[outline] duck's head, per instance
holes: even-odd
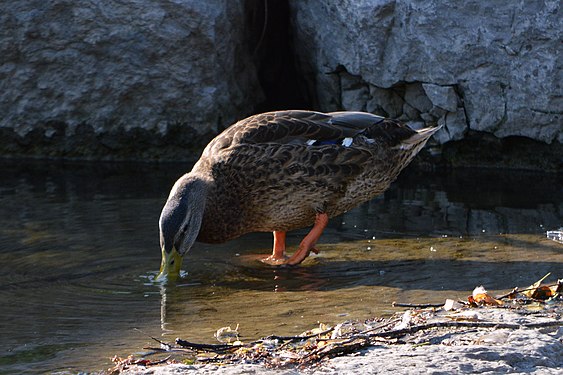
[[[160,244],[162,255],[160,271],[157,281],[175,280],[178,276],[182,265],[183,257],[192,247],[199,233],[203,216],[205,206],[206,192],[205,183],[201,180],[188,174],[183,176],[174,184],[167,201],[161,213],[159,222],[160,236]]]

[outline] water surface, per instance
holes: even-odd
[[[476,285],[484,284],[490,290],[501,291],[529,284],[549,272],[563,278],[563,245],[545,238],[545,232],[563,226],[563,183],[558,176],[471,170],[439,174],[404,173],[386,194],[332,220],[319,244],[321,254],[292,269],[276,269],[258,263],[256,255],[270,252],[271,234],[251,234],[223,245],[197,244],[183,262],[188,275],[175,286],[165,288],[151,283],[159,268],[158,215],[174,180],[189,168],[183,165],[117,164],[72,164],[2,161],[0,165],[0,342],[0,373],[72,373],[110,368],[110,356],[142,353],[142,346],[154,346],[147,334],[172,342],[176,336],[193,341],[214,342],[213,333],[222,326],[238,327],[245,340],[273,334],[297,334],[320,322],[331,324],[347,319],[361,319],[393,313],[392,302],[441,302],[446,298],[465,298]],[[288,235],[289,244],[296,246],[307,230],[299,230]]]

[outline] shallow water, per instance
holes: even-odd
[[[163,287],[152,283],[159,266],[157,217],[173,181],[187,169],[184,165],[112,164],[97,166],[90,164],[23,163],[1,161],[0,174],[0,373],[59,373],[102,370],[111,366],[109,358],[143,352],[142,346],[155,346],[149,335],[171,342],[176,336],[193,341],[214,342],[213,334],[219,327],[238,325],[243,340],[274,334],[297,334],[321,322],[330,324],[352,318],[363,319],[396,311],[391,302],[441,302],[446,298],[464,298],[479,284],[495,292],[529,284],[551,271],[554,277],[563,277],[563,245],[545,238],[545,232],[563,225],[562,179],[552,175],[507,173],[471,170],[444,175],[404,173],[386,194],[331,221],[318,247],[322,252],[294,269],[276,269],[259,263],[257,255],[270,252],[271,234],[252,234],[223,245],[198,244],[184,260],[187,276],[175,286]],[[301,229],[288,235],[289,245],[297,245],[306,231]]]

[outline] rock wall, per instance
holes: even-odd
[[[67,0],[35,1],[16,0],[0,3],[0,154],[77,157],[143,158],[145,149],[150,149],[165,158],[181,155],[192,147],[198,147],[219,130],[252,111],[256,102],[261,100],[261,91],[245,40],[245,0],[167,1],[101,1],[76,2]]]
[[[563,103],[561,86],[562,78],[560,51],[563,26],[559,0],[525,1],[504,0],[491,2],[474,1],[392,0],[343,0],[336,2],[317,0],[291,0],[296,51],[302,66],[318,99],[318,107],[325,110],[364,110],[406,120],[417,126],[430,122],[442,123],[446,126],[435,137],[440,143],[462,139],[469,130],[488,132],[498,137],[523,136],[544,142],[563,141],[562,121]]]
[[[0,155],[107,159],[185,159],[196,155],[211,137],[233,122],[254,112],[295,107],[323,110],[363,110],[408,121],[414,128],[437,122],[446,126],[434,137],[440,143],[464,140],[476,133],[508,139],[515,135],[550,144],[552,155],[562,155],[563,78],[560,55],[563,25],[559,0],[532,1],[518,0],[479,1],[391,0],[268,0],[150,1],[146,0],[73,2],[68,0],[41,0],[0,2]]]

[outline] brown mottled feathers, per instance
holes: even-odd
[[[252,144],[273,142],[283,144],[312,139],[321,140],[330,140],[347,137],[352,137],[364,131],[369,138],[377,137],[386,142],[391,146],[412,135],[414,131],[400,122],[361,112],[336,112],[327,114],[318,112],[306,111],[280,111],[259,114],[240,121],[223,132],[220,138],[213,140],[212,151],[216,152],[220,149],[229,147],[233,145],[248,143]]]
[[[323,113],[307,111],[280,111],[256,115],[240,121],[223,132],[209,144],[192,172],[205,176],[212,182],[212,189],[208,194],[203,222],[199,240],[209,242],[222,242],[248,232],[258,231],[291,230],[312,224],[316,212],[326,212],[331,216],[335,216],[384,191],[419,149],[405,157],[400,145],[418,133],[396,121],[361,112],[347,112]],[[422,145],[430,137],[425,136]]]

